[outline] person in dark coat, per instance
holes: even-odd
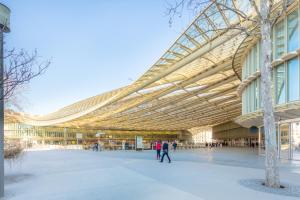
[[[170,164],[171,160],[168,154],[168,151],[169,147],[168,142],[164,142],[163,144],[162,151],[163,149],[163,154],[160,162],[163,162],[164,158],[165,154],[166,155],[169,161]]]
[[[177,145],[176,141],[174,141],[173,144],[173,149],[175,153],[177,146]]]

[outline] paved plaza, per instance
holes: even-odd
[[[78,150],[59,150],[26,152],[18,161],[6,163],[5,191],[7,200],[116,200],[154,200],[169,199],[176,200],[225,199],[238,199],[249,200],[258,199],[271,200],[296,199],[296,197],[292,197],[256,191],[241,185],[239,181],[249,179],[262,179],[264,175],[264,158],[258,155],[254,149],[223,148],[215,149],[184,150],[171,153],[172,163],[165,162],[161,163],[155,160],[155,151],[136,152],[132,151],[111,151],[97,152]],[[283,183],[296,184],[300,185],[300,161],[281,161],[281,179]]]

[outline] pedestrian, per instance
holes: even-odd
[[[160,162],[163,162],[164,158],[165,154],[166,155],[169,161],[169,163],[171,163],[170,156],[169,158],[168,151],[169,147],[168,142],[164,142],[163,144],[162,151],[163,149],[163,154]]]
[[[99,144],[95,143],[94,143],[93,147],[93,151],[98,151],[98,146],[97,145]]]
[[[98,142],[98,150],[101,151],[102,151],[102,149],[101,142]]]
[[[160,141],[157,141],[156,144],[155,148],[157,153],[157,160],[160,160],[161,154],[161,145]]]
[[[176,141],[174,141],[173,144],[173,149],[175,153],[177,146],[177,145]]]

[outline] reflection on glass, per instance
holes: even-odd
[[[288,63],[288,101],[292,101],[299,100],[299,83],[300,85],[299,78],[299,65],[298,58],[297,58],[290,60]]]
[[[280,104],[285,102],[285,96],[286,98],[285,89],[285,69],[284,65],[281,65],[277,67],[276,74],[276,93],[277,103]]]
[[[256,110],[255,107],[255,82],[252,82],[251,85],[250,89],[251,89],[250,93],[251,101],[251,112],[252,112]]]
[[[253,52],[253,71],[256,72],[257,70],[257,50],[258,46],[257,43],[254,47]]]
[[[298,19],[298,12],[297,10],[293,12],[288,16],[288,21],[287,25],[288,33],[287,37],[288,41],[288,52],[294,51],[298,49],[299,47],[299,36]]]
[[[255,86],[255,110],[259,109],[260,107],[260,88],[259,90],[260,85],[259,84],[260,80],[258,79],[256,79],[255,84],[256,88]]]
[[[283,21],[281,22],[277,24],[276,23],[275,30],[275,57],[276,59],[281,57],[284,52],[284,23]]]
[[[294,123],[292,123],[291,126],[292,132],[291,132],[292,134],[292,138],[291,136],[292,142],[293,158],[299,160],[300,160],[300,123],[298,122]]]
[[[280,156],[281,158],[288,159],[289,157],[289,124],[283,124],[281,125],[280,126],[280,142],[281,140],[280,148],[281,146],[280,151],[281,149]]]

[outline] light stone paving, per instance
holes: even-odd
[[[5,170],[6,194],[6,200],[119,200],[153,200],[170,199],[174,200],[227,199],[236,199],[251,200],[256,199],[271,200],[300,199],[296,197],[284,196],[250,189],[241,184],[241,180],[256,180],[265,178],[263,168],[264,160],[255,150],[251,149],[220,148],[216,149],[185,150],[171,153],[172,163],[165,162],[161,163],[155,160],[155,151],[137,152],[133,151],[97,152],[78,150],[59,150],[28,152],[19,160],[13,163],[7,162]],[[300,161],[281,161],[281,179],[285,184],[300,185]]]

